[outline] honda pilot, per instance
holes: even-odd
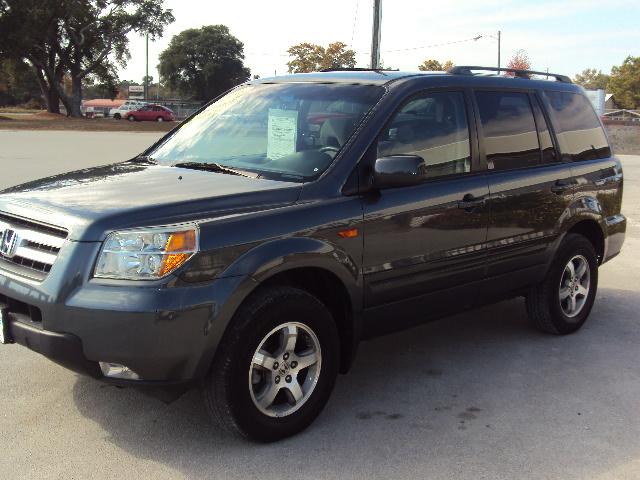
[[[256,441],[273,441],[300,432],[318,416],[330,395],[338,373],[347,373],[361,340],[502,299],[524,295],[528,317],[542,331],[558,335],[575,333],[587,320],[596,296],[599,266],[620,253],[627,223],[621,212],[623,178],[621,165],[612,152],[601,124],[583,90],[563,75],[517,71],[457,66],[448,73],[411,73],[357,70],[299,74],[247,82],[210,103],[141,154],[128,161],[45,178],[4,190],[0,195],[0,341],[25,346],[70,369],[119,385],[200,385],[208,411],[217,423]]]

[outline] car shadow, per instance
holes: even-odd
[[[211,426],[198,391],[191,389],[182,394],[164,394],[132,388],[117,388],[79,376],[72,391],[79,413],[99,424],[110,442],[134,456],[159,462],[189,478],[220,475],[229,478],[300,476],[306,478],[361,478],[365,475],[470,478],[541,478],[538,469],[544,469],[544,477],[592,478],[640,455],[640,422],[635,414],[640,408],[639,335],[635,322],[640,304],[638,292],[602,288],[589,321],[579,333],[563,337],[541,334],[528,325],[522,299],[507,301],[363,343],[351,373],[340,378],[326,410],[306,432],[276,444],[256,445]]]

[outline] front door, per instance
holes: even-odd
[[[406,154],[422,156],[427,166],[427,180],[420,185],[386,189],[364,199],[364,220],[365,230],[363,264],[366,316],[365,333],[376,334],[394,330],[470,305],[474,302],[474,285],[484,277],[488,217],[485,202],[489,193],[486,176],[475,171],[477,155],[475,134],[469,128],[469,118],[473,118],[469,100],[463,91],[421,93],[406,101],[382,132],[377,142],[377,157]]]

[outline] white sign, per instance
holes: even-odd
[[[268,134],[267,157],[272,160],[288,155],[296,153],[298,114],[298,111],[292,110],[270,109],[268,119]]]
[[[592,103],[599,117],[605,113],[605,92],[602,88],[597,90],[585,90],[587,96]]]
[[[128,98],[133,99],[143,99],[144,97],[144,86],[140,85],[130,85],[128,88],[128,94],[129,92]]]

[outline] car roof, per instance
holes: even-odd
[[[550,80],[523,78],[503,75],[489,74],[459,74],[444,72],[421,72],[356,69],[293,74],[253,80],[249,84],[290,83],[335,83],[373,85],[387,85],[400,80],[417,82],[425,84],[425,87],[468,86],[503,88],[507,87],[529,89],[548,89],[572,91],[580,90],[580,87],[567,81],[554,81],[553,74],[549,74]]]

